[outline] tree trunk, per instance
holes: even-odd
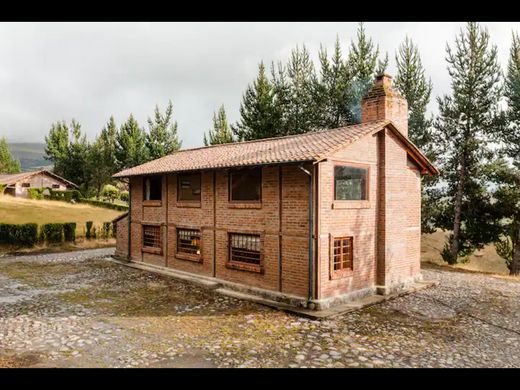
[[[453,237],[451,246],[450,251],[451,256],[454,262],[456,262],[458,257],[459,250],[460,244],[459,240],[460,232],[461,221],[462,205],[462,201],[464,189],[465,177],[465,161],[464,156],[462,158],[460,171],[459,180],[457,187],[457,191],[455,196],[454,209]]]
[[[513,255],[510,270],[510,275],[520,275],[520,228],[517,229],[517,234],[515,242],[513,243],[514,247]]]

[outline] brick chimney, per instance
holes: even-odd
[[[404,135],[408,136],[408,107],[406,99],[397,91],[392,87],[391,76],[384,74],[376,77],[375,82],[371,89],[363,98],[361,104],[361,123],[369,122],[373,121],[386,119],[391,120]]]

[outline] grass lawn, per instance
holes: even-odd
[[[38,200],[33,200],[0,195],[0,222],[16,224],[21,223],[36,223],[40,225],[47,223],[77,222],[77,234],[82,235],[85,227],[86,221],[93,221],[95,226],[101,226],[103,222],[109,222],[124,212],[83,204],[73,204],[60,201]]]
[[[470,261],[464,264],[458,264],[452,267],[472,271],[485,272],[506,275],[510,274],[504,260],[496,253],[494,245],[488,245],[482,250],[476,252],[470,257]],[[426,234],[422,236],[421,260],[424,262],[447,266],[440,254],[443,248],[446,236],[450,233],[440,231],[440,230],[432,234]]]

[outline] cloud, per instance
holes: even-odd
[[[119,124],[132,112],[143,126],[157,103],[162,108],[172,98],[175,118],[179,123],[179,131],[184,147],[201,146],[203,133],[210,127],[213,111],[224,103],[231,121],[237,120],[242,93],[256,75],[259,62],[285,61],[293,47],[305,44],[315,59],[320,43],[331,49],[338,34],[345,53],[351,39],[355,37],[356,23],[1,23],[0,29],[0,135],[11,141],[42,141],[53,121],[77,119],[91,139],[97,134],[112,114]],[[395,73],[394,52],[407,34],[419,45],[424,65],[434,84],[434,96],[449,92],[449,81],[445,59],[445,48],[464,24],[458,23],[366,23],[367,31],[380,46],[382,52],[388,52],[391,60],[390,73]],[[498,44],[501,63],[505,66],[512,30],[520,30],[520,23],[486,23],[494,43]],[[436,109],[433,101],[430,109]]]

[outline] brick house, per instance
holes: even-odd
[[[68,189],[78,189],[77,185],[47,170],[39,170],[37,171],[27,172],[12,174],[0,174],[0,185],[5,185],[4,194],[19,197],[28,198],[28,188],[50,188],[56,191],[64,191]]]
[[[373,88],[362,100],[361,124],[297,135],[184,150],[118,173],[115,177],[128,179],[130,188],[130,227],[127,215],[117,221],[117,257],[185,272],[220,282],[224,285],[310,308],[320,309],[371,294],[386,294],[420,278],[420,250],[421,174],[438,174],[436,169],[407,137],[407,102],[391,87],[391,76],[384,75],[377,78]]]

